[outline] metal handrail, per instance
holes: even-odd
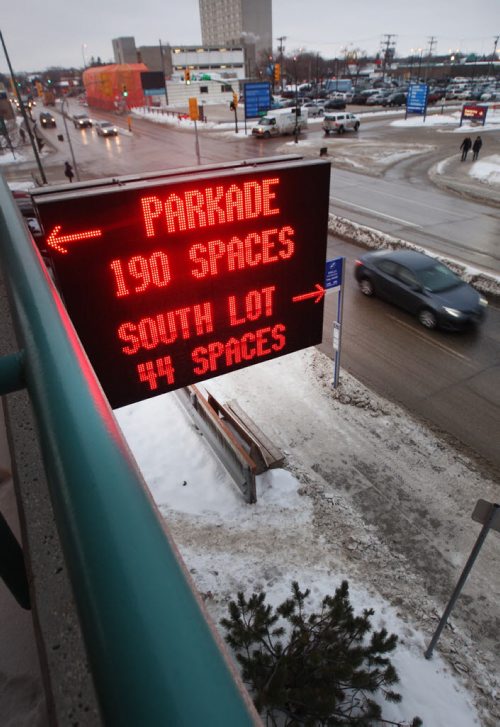
[[[78,611],[89,662],[99,701],[103,723],[114,726],[173,725],[232,727],[261,723],[195,592],[175,546],[135,464],[64,307],[39,254],[24,225],[5,181],[0,178],[0,261],[11,296],[15,325],[23,354],[8,361],[8,384],[13,388],[25,380],[34,411],[54,513]],[[11,371],[14,365],[20,366],[17,376]]]

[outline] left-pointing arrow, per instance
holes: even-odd
[[[102,236],[102,230],[98,229],[90,230],[79,233],[76,233],[64,235],[59,234],[62,228],[62,225],[56,225],[50,234],[47,238],[47,244],[54,249],[64,254],[69,251],[61,245],[73,242]]]

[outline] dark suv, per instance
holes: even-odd
[[[39,117],[41,126],[44,128],[52,128],[56,127],[56,120],[50,112],[42,112]]]

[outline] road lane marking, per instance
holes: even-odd
[[[368,212],[377,217],[381,217],[404,224],[404,225],[420,229],[424,228],[420,225],[380,212],[376,210],[352,203],[341,199],[336,197],[330,197],[330,200],[338,202],[342,205],[362,210]]]
[[[399,325],[405,328],[427,343],[438,348],[447,353],[466,362],[469,366],[474,366],[472,359],[464,355],[457,352],[453,349],[437,341],[430,339],[411,325],[400,320],[396,317],[389,314],[388,317]]]

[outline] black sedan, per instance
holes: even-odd
[[[327,110],[343,110],[346,108],[346,104],[345,100],[339,99],[329,99],[324,105],[324,109]]]
[[[363,294],[367,296],[375,295],[392,303],[416,316],[421,324],[428,329],[439,327],[458,330],[469,324],[479,323],[484,317],[487,301],[473,288],[462,280],[446,266],[428,255],[410,250],[379,250],[365,254],[355,262],[355,277]]]

